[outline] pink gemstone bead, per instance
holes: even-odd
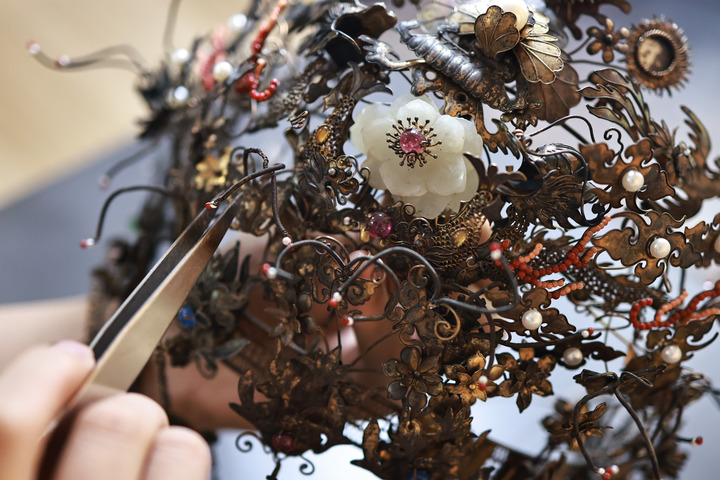
[[[399,144],[403,152],[420,154],[424,152],[425,148],[423,143],[427,140],[422,133],[416,129],[407,129],[401,133],[399,140]]]
[[[277,434],[272,437],[271,441],[273,449],[284,453],[288,453],[294,449],[295,445],[295,440],[292,436],[285,434]]]
[[[367,219],[366,225],[369,235],[375,238],[384,238],[389,234],[392,228],[392,223],[390,217],[386,214],[382,212],[375,212]]]

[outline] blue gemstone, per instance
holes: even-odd
[[[189,306],[183,306],[178,313],[178,319],[181,325],[188,328],[191,328],[195,326],[197,322],[196,314],[193,308]]]
[[[412,473],[411,473],[408,480],[430,480],[430,475],[424,471],[416,471]]]

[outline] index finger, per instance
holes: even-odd
[[[22,354],[0,374],[0,478],[29,479],[34,478],[42,448],[41,439],[48,427],[73,397],[89,374],[94,366],[93,354],[89,347],[73,341],[62,341],[52,346],[35,347]]]

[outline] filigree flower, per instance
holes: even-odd
[[[467,368],[460,365],[453,365],[446,367],[446,374],[449,379],[456,382],[448,386],[448,390],[452,393],[460,396],[463,403],[471,405],[477,400],[486,401],[489,393],[492,393],[497,387],[494,382],[502,376],[503,368],[499,365],[494,365],[489,372],[485,372],[486,359],[482,354],[478,353],[468,359]],[[482,383],[480,378],[485,377]]]
[[[215,187],[221,187],[225,185],[229,169],[231,149],[226,149],[219,158],[212,155],[208,155],[199,163],[196,166],[197,173],[194,180],[196,188],[208,192],[212,191]]]
[[[387,376],[398,379],[389,383],[387,389],[388,398],[395,400],[403,399],[407,395],[409,405],[413,408],[418,410],[424,408],[427,403],[427,395],[438,395],[443,389],[441,376],[437,374],[439,367],[439,355],[422,358],[420,349],[413,347],[405,347],[401,352],[400,359],[391,359],[383,364],[384,371]]]
[[[433,219],[448,208],[457,212],[461,201],[470,201],[477,189],[477,176],[468,160],[464,158],[463,153],[481,154],[483,144],[472,123],[465,119],[440,114],[437,108],[428,97],[418,97],[408,94],[400,97],[390,105],[372,104],[361,111],[350,130],[350,139],[354,146],[368,157],[362,165],[370,170],[370,185],[378,189],[388,190],[395,198],[414,206],[417,215]]]
[[[519,349],[519,362],[508,353],[497,354],[497,363],[503,366],[509,377],[500,384],[498,391],[502,397],[511,397],[518,394],[516,402],[520,412],[526,409],[531,403],[532,394],[547,396],[553,393],[552,386],[548,378],[556,363],[555,358],[550,355],[546,355],[534,361],[534,349],[529,347]]]
[[[595,26],[590,27],[587,31],[588,36],[594,39],[587,46],[587,52],[592,55],[602,51],[602,58],[605,63],[611,63],[614,58],[614,50],[624,54],[628,52],[628,46],[624,41],[629,35],[627,28],[622,28],[616,31],[614,28],[614,22],[609,18],[605,18],[605,29]]]

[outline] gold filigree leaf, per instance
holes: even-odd
[[[491,6],[486,13],[477,17],[474,26],[474,31],[481,50],[486,57],[494,58],[500,53],[510,50],[517,45],[520,40],[520,34],[515,26],[516,20],[515,14],[511,12],[504,12],[498,6]]]
[[[686,243],[684,234],[672,231],[681,227],[683,222],[675,220],[671,215],[664,213],[660,214],[650,211],[644,216],[631,212],[622,212],[615,217],[627,218],[636,225],[636,229],[629,227],[619,230],[613,230],[601,237],[594,239],[593,243],[597,246],[605,249],[614,260],[619,260],[626,266],[636,265],[634,271],[643,284],[648,285],[664,272],[668,261],[676,266],[678,262],[684,263],[698,260],[701,256],[693,254],[691,247]],[[657,258],[651,255],[651,247],[654,241],[663,238],[670,244],[670,252],[665,258]]]
[[[668,183],[666,173],[655,163],[649,163],[653,154],[651,143],[648,139],[642,139],[637,143],[630,146],[625,150],[625,157],[631,160],[627,161],[617,156],[603,144],[587,146],[581,146],[581,151],[586,157],[593,182],[611,187],[605,190],[598,188],[591,189],[589,193],[598,197],[600,203],[619,208],[623,199],[628,208],[637,212],[643,211],[637,201],[655,200],[674,195],[674,190]],[[627,189],[623,184],[623,180],[631,171],[641,174],[644,182],[642,187],[634,192]],[[617,160],[611,165],[612,158]]]
[[[533,109],[532,112],[537,118],[549,122],[553,122],[568,115],[571,108],[577,105],[580,101],[581,97],[577,90],[578,88],[579,78],[577,72],[568,64],[564,64],[559,72],[557,72],[557,81],[547,84],[541,82],[530,84],[528,94],[531,99],[539,99],[542,105],[537,109]]]
[[[557,37],[544,33],[538,33],[538,28],[540,32],[544,32],[542,25],[538,23],[529,33],[526,38],[521,41],[513,51],[515,53],[523,75],[528,82],[535,83],[539,82],[547,84],[554,82],[557,76],[557,72],[562,71],[564,63],[561,56],[562,52],[560,48],[552,42],[557,42]]]

